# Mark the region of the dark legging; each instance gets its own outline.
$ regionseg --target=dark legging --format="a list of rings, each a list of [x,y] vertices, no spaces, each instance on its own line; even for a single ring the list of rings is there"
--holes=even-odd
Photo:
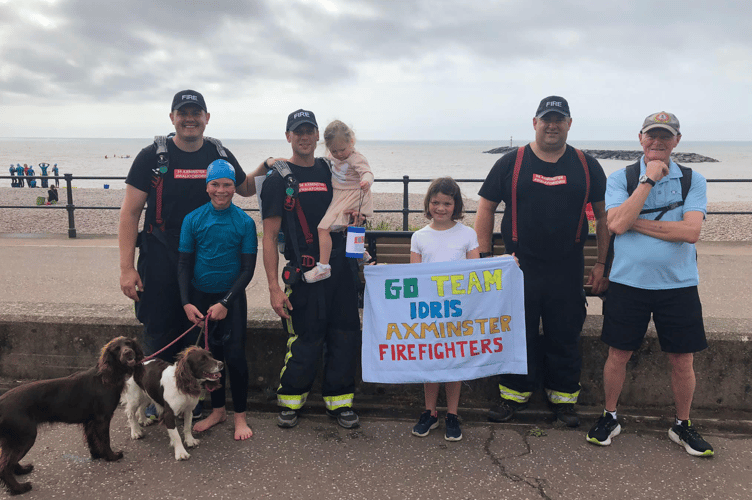
[[[222,371],[221,380],[222,388],[211,392],[212,408],[224,408],[226,403],[226,372],[229,372],[230,389],[233,402],[234,412],[246,412],[249,374],[245,352],[247,321],[247,303],[245,293],[240,293],[230,301],[226,318],[218,322],[210,320],[208,329],[210,350],[215,359],[223,361],[225,366]],[[210,306],[217,303],[224,297],[226,293],[206,293],[192,288],[191,293],[192,304],[205,314]],[[206,342],[202,339],[199,345],[203,347]]]

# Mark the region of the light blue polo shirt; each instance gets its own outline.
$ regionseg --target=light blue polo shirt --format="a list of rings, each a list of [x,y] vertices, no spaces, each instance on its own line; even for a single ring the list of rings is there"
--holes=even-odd
[[[651,290],[680,288],[699,285],[699,277],[696,260],[696,250],[694,244],[683,242],[668,242],[630,230],[615,237],[614,248],[614,259],[609,277],[611,281],[629,286]],[[682,172],[672,159],[669,165],[669,174],[659,181],[651,190],[642,209],[660,208],[682,200],[681,180]],[[693,170],[691,186],[683,206],[668,211],[660,220],[665,221],[681,221],[686,212],[697,211],[706,214],[707,199],[706,190],[707,183],[702,175]],[[605,200],[606,210],[617,207],[628,199],[625,168],[610,174],[608,179]],[[660,212],[638,215],[644,219],[655,219]],[[646,168],[643,155],[640,161],[640,175],[645,174]]]

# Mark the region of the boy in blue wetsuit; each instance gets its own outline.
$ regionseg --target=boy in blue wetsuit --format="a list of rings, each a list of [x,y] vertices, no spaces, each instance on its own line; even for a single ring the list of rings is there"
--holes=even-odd
[[[231,392],[235,414],[235,440],[244,440],[253,436],[245,418],[248,383],[248,369],[245,354],[247,319],[247,306],[245,289],[252,279],[256,263],[257,245],[256,227],[254,221],[231,201],[235,191],[235,169],[229,162],[219,159],[211,163],[207,169],[206,184],[210,202],[189,213],[183,220],[179,246],[178,279],[183,307],[189,320],[196,324],[205,319],[204,314],[209,316],[209,340],[211,353],[216,359],[224,361],[231,381]],[[195,425],[194,431],[201,432],[226,420],[225,399],[226,376],[224,368],[221,377],[222,389],[211,393],[213,411],[208,417]]]

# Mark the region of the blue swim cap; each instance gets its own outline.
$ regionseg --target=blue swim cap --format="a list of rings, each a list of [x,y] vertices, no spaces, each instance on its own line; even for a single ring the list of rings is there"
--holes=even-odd
[[[234,168],[228,161],[221,159],[213,161],[208,167],[207,170],[206,182],[207,184],[213,180],[217,179],[228,178],[234,182],[236,181]]]

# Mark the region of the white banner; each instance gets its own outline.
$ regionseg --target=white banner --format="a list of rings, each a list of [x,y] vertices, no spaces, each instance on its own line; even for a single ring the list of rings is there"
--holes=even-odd
[[[366,281],[363,318],[362,377],[365,382],[391,383],[411,383],[471,380],[503,373],[527,374],[527,364],[523,283],[523,274],[511,256],[438,263],[400,264],[365,266],[364,273]]]

